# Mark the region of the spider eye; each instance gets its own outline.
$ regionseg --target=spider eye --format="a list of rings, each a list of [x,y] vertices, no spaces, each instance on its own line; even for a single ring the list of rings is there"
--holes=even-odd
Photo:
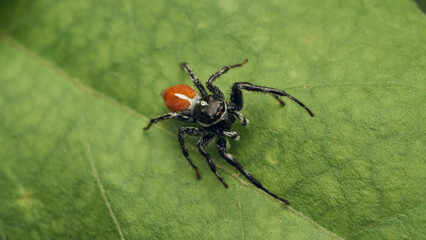
[[[216,114],[217,115],[222,115],[224,111],[224,104],[222,104],[218,110]]]

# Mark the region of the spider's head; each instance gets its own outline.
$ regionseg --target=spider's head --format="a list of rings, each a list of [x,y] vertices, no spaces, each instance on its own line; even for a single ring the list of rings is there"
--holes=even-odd
[[[226,104],[223,99],[217,99],[211,95],[209,96],[203,97],[198,103],[195,108],[195,116],[197,120],[202,126],[207,127],[215,124],[226,118],[227,112],[227,108]]]

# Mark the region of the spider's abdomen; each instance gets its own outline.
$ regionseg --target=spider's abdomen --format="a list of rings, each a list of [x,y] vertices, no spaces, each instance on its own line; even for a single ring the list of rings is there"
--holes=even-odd
[[[162,92],[162,96],[165,104],[172,112],[178,112],[193,109],[196,104],[200,98],[197,92],[191,87],[187,85],[181,84],[183,85],[176,85],[166,89]]]

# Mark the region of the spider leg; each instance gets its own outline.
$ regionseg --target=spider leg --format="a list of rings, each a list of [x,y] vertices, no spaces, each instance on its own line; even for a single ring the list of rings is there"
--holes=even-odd
[[[242,66],[243,65],[248,62],[248,58],[241,63],[228,66],[226,66],[221,69],[210,77],[207,82],[206,85],[207,87],[213,94],[222,98],[224,98],[224,94],[222,93],[220,89],[212,84],[215,80],[228,71],[233,68]]]
[[[240,121],[242,126],[247,126],[249,124],[249,120],[244,117],[239,111],[232,111],[233,114],[237,116],[237,117]]]
[[[285,104],[285,103],[282,99],[278,98],[280,97],[274,94],[270,94],[278,101],[279,101],[282,106],[286,105]]]
[[[224,135],[232,138],[233,140],[238,141],[240,137],[239,136],[237,132],[233,131],[223,131],[223,133]]]
[[[275,194],[271,192],[267,189],[256,179],[247,172],[239,162],[230,154],[226,151],[226,140],[223,135],[219,135],[219,139],[217,144],[217,148],[219,153],[227,162],[233,166],[243,175],[253,184],[271,196],[283,202],[288,205],[289,205],[289,201],[286,199],[279,197]]]
[[[183,154],[195,171],[197,179],[200,180],[201,178],[198,168],[192,161],[189,156],[189,154],[184,141],[184,134],[187,134],[191,136],[198,136],[202,135],[204,131],[198,128],[192,127],[183,127],[181,128],[180,128],[178,136],[179,140],[183,153]]]
[[[163,120],[174,119],[185,122],[195,122],[197,121],[193,118],[179,113],[171,112],[172,113],[168,113],[155,118],[152,118],[149,123],[145,128],[142,129],[147,130],[151,127],[152,123],[153,124]]]
[[[188,73],[194,84],[198,89],[200,92],[202,96],[207,96],[208,94],[203,85],[201,84],[199,80],[192,71],[186,63],[182,63],[181,65],[184,70]]]
[[[197,146],[199,151],[206,159],[209,165],[211,170],[216,176],[226,189],[228,186],[224,181],[220,175],[218,173],[215,165],[211,158],[209,153],[206,151],[205,146],[206,145],[213,139],[214,135],[215,134],[208,134],[199,139],[198,143],[197,141]]]
[[[282,100],[277,97],[277,95],[280,96],[284,96],[289,98],[300,105],[302,107],[309,113],[311,117],[314,117],[314,114],[301,102],[300,101],[289,94],[282,90],[273,88],[254,85],[250,83],[246,82],[238,82],[234,84],[232,88],[231,99],[231,101],[237,106],[237,110],[241,110],[243,106],[243,99],[241,89],[249,91],[268,93],[273,95],[276,99],[280,101],[281,104],[283,104]]]

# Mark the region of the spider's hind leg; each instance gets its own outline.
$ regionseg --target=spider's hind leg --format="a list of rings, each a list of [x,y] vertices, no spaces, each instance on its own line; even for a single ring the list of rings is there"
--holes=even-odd
[[[240,138],[239,134],[237,132],[233,131],[223,131],[223,133],[224,135],[229,137],[236,141],[238,141]]]
[[[210,154],[206,151],[205,146],[213,139],[214,135],[215,134],[208,134],[204,136],[197,142],[197,146],[199,151],[206,159],[210,167],[211,171],[215,174],[218,179],[223,185],[226,188],[228,188],[228,186],[224,181],[217,171],[216,167],[210,156]]]
[[[232,155],[227,152],[226,147],[226,140],[224,136],[223,135],[219,135],[219,139],[217,144],[217,148],[220,155],[230,164],[234,167],[243,175],[254,185],[268,194],[273,197],[288,205],[289,205],[289,201],[286,199],[282,198],[271,192],[267,189],[256,179],[247,172],[239,162],[235,159],[234,159]]]
[[[184,134],[186,134],[192,136],[198,136],[202,135],[204,131],[194,127],[184,127],[180,128],[178,136],[181,147],[183,154],[193,168],[196,174],[197,179],[200,180],[201,178],[198,168],[192,161],[189,156],[189,154],[184,141]]]

